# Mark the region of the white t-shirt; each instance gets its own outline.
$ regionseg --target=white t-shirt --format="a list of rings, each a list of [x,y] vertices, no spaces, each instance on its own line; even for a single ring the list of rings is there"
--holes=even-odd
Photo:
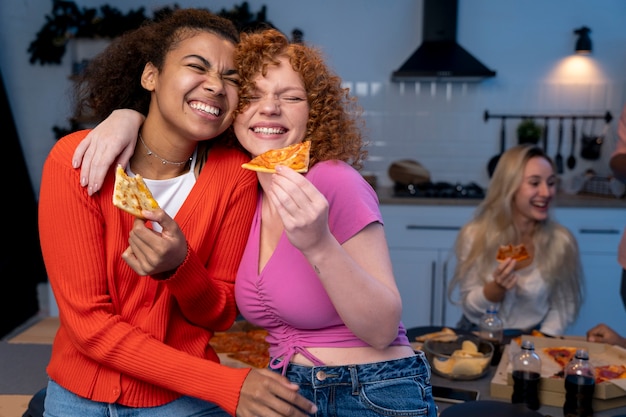
[[[158,180],[143,178],[146,184],[150,190],[153,196],[163,210],[169,215],[174,218],[195,184],[196,180],[194,170],[197,158],[197,149],[193,154],[189,171],[179,176],[173,178],[162,180]],[[158,223],[153,223],[153,230],[160,232],[162,229]],[[128,165],[126,170],[129,175],[134,176]]]

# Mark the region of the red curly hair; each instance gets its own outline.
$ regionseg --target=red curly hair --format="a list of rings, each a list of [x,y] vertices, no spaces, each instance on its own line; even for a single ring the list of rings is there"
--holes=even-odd
[[[235,52],[235,64],[241,77],[239,106],[235,114],[242,112],[249,104],[249,97],[254,89],[254,78],[260,74],[266,75],[268,66],[278,64],[279,57],[287,57],[294,71],[298,73],[303,80],[310,108],[305,140],[311,140],[311,152],[310,167],[322,160],[341,160],[360,170],[367,155],[364,145],[361,128],[365,124],[361,118],[362,110],[357,104],[356,98],[349,95],[349,89],[341,87],[341,79],[326,64],[319,50],[301,43],[291,43],[285,35],[276,29],[267,29],[262,31],[241,34],[241,40]]]

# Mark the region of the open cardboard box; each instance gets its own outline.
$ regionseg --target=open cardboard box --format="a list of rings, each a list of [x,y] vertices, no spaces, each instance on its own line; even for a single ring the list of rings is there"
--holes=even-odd
[[[564,379],[552,377],[560,370],[560,366],[542,352],[542,348],[564,346],[588,349],[591,363],[595,366],[599,366],[611,364],[626,364],[626,350],[619,347],[606,344],[587,342],[578,338],[573,339],[523,336],[522,340],[530,340],[534,343],[536,351],[542,360],[542,378],[539,395],[542,404],[561,407],[565,400]],[[504,350],[502,357],[490,386],[491,396],[510,400],[513,392],[512,370],[510,362],[511,357],[519,350],[518,344],[513,340]],[[626,379],[608,381],[596,385],[594,396],[594,409],[599,411],[626,405]]]

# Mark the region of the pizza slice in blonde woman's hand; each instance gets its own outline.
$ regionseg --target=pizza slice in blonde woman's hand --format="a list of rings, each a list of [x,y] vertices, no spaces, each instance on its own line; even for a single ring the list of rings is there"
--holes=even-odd
[[[117,207],[139,218],[145,219],[141,210],[147,210],[151,211],[159,208],[157,201],[153,198],[152,194],[146,184],[141,175],[137,174],[133,177],[129,177],[125,172],[121,165],[118,165],[116,169],[114,192],[113,193],[113,204]]]
[[[528,252],[524,244],[514,245],[508,244],[510,245],[501,245],[498,250],[496,258],[499,262],[502,262],[509,258],[512,258],[516,260],[516,264],[513,270],[517,270],[526,267],[532,263],[532,258]]]
[[[282,165],[287,166],[299,173],[307,173],[310,156],[310,141],[305,141],[300,143],[294,144],[283,148],[270,150],[254,158],[249,162],[242,164],[243,168],[259,172],[276,173],[275,169],[277,165]]]

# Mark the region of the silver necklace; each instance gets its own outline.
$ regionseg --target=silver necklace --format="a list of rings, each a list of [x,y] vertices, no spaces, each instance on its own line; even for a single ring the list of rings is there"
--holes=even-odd
[[[161,161],[163,165],[168,164],[179,166],[186,164],[191,161],[192,161],[192,156],[187,160],[186,160],[179,162],[173,162],[161,157],[152,151],[145,143],[142,137],[141,133],[138,134],[138,135],[141,142],[147,151],[147,155],[149,156],[153,156]]]

